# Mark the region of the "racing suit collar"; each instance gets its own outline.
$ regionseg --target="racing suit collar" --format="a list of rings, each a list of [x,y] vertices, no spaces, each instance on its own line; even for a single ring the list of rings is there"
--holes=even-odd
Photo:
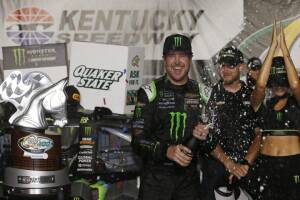
[[[183,85],[176,85],[172,84],[170,80],[168,78],[166,74],[164,76],[164,81],[167,87],[174,90],[188,90],[189,88],[190,83],[190,79],[188,79],[188,81]]]

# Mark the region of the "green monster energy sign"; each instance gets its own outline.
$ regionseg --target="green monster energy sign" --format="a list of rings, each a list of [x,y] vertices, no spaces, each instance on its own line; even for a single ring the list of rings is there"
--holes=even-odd
[[[182,44],[182,38],[179,36],[175,37],[174,38],[174,44],[176,47],[180,47]]]
[[[78,172],[91,173],[94,171],[97,152],[97,135],[95,132],[95,126],[88,124],[80,124],[80,126],[79,149],[77,159],[77,166],[76,171]]]
[[[57,44],[46,44],[36,45],[14,46],[2,47],[3,59],[3,69],[6,70],[20,69],[29,68],[41,68],[45,67],[49,68],[50,67],[67,66],[66,51],[66,44],[62,43]]]
[[[85,127],[84,128],[84,134],[86,137],[90,137],[92,132],[92,127],[87,126]]]
[[[186,113],[176,112],[170,112],[170,137],[176,141],[182,140],[182,139],[184,136],[185,129],[186,127],[186,123],[187,115]]]
[[[25,49],[23,48],[17,48],[12,50],[13,52],[14,60],[14,64],[17,66],[21,66],[25,64]]]

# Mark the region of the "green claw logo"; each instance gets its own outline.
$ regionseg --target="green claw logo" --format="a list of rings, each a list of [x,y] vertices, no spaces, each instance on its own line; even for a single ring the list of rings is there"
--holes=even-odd
[[[182,44],[182,38],[179,36],[175,37],[174,38],[174,43],[175,47],[180,47]]]
[[[21,48],[15,48],[17,49],[13,49],[14,61],[14,62],[16,66],[21,66],[25,64],[25,49]]]
[[[92,132],[92,127],[84,127],[84,134],[86,137],[90,137]]]
[[[176,112],[170,112],[170,125],[171,123],[170,130],[170,135],[173,140],[175,137],[175,141],[182,140],[182,139],[184,136],[185,129],[186,127],[186,123],[187,115],[186,113]]]
[[[278,112],[276,115],[276,117],[278,121],[282,121],[283,114],[281,113],[283,112]]]

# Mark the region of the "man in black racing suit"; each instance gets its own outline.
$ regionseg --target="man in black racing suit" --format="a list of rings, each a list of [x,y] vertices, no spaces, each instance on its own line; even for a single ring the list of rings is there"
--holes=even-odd
[[[164,199],[162,200],[180,199],[193,200],[198,199],[199,181],[199,177],[196,168],[196,159],[189,155],[193,152],[183,144],[192,136],[193,130],[198,125],[200,112],[205,103],[201,95],[202,90],[199,87],[198,83],[188,78],[188,74],[191,62],[192,53],[190,39],[182,35],[176,34],[166,38],[164,45],[164,60],[166,71],[166,75],[153,81],[149,84],[144,86],[138,91],[138,95],[133,122],[133,136],[132,145],[135,152],[143,158],[143,170],[141,176],[141,184],[139,194],[139,199],[147,200]],[[200,136],[203,132],[198,136],[203,138],[202,143],[207,147],[208,151],[214,149],[216,144],[209,140],[205,140],[207,135]]]

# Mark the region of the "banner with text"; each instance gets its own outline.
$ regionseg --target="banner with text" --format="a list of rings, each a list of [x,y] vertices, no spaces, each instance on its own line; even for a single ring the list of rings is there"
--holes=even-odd
[[[136,94],[138,89],[141,85],[141,77],[144,60],[144,49],[140,47],[131,47],[115,45],[111,45],[83,42],[72,42],[71,45],[69,83],[77,87],[81,95],[81,105],[86,108],[93,110],[95,106],[102,107],[102,106],[110,108],[114,113],[123,114],[132,114],[136,101]]]
[[[58,44],[31,45],[2,47],[3,57],[3,63],[4,77],[7,77],[11,72],[16,70],[20,71],[24,73],[34,71],[40,71],[46,73],[50,77],[53,82],[56,82],[62,79],[67,77],[67,61],[66,44],[62,43]]]

